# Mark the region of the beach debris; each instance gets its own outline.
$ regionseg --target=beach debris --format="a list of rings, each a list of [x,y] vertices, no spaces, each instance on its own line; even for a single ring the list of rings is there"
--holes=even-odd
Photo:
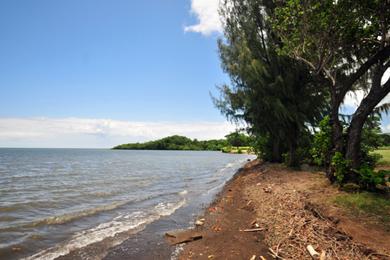
[[[210,212],[215,212],[219,209],[216,207],[212,207],[207,210]]]
[[[263,189],[265,193],[271,193],[272,192],[272,188],[273,187],[269,186],[265,188],[263,188]]]
[[[326,260],[326,252],[324,251],[322,251],[320,256],[320,260]]]
[[[196,220],[195,223],[196,226],[203,226],[205,222],[205,219],[203,218]]]
[[[209,254],[208,259],[213,259],[214,257],[214,255],[210,255]]]
[[[241,230],[239,231],[246,232],[257,232],[262,231],[265,229],[263,228],[253,228],[251,229],[247,229]]]
[[[260,256],[260,259],[262,260],[266,260],[266,258],[264,256]]]
[[[283,258],[279,256],[277,252],[276,252],[271,248],[269,248],[270,253],[269,254],[276,259],[278,258],[279,259],[283,259]]]
[[[255,260],[256,259],[256,255],[254,255],[249,259],[251,260]]]
[[[219,232],[223,229],[218,225],[216,225],[212,227],[212,230],[215,232]]]
[[[306,248],[309,253],[313,259],[318,259],[320,256],[320,254],[316,251],[312,245],[308,245]]]
[[[259,228],[260,226],[257,222],[257,220],[253,220],[255,221],[252,221],[250,225],[251,225],[252,228]]]
[[[165,235],[167,240],[170,245],[174,245],[184,243],[190,242],[204,238],[203,237],[203,235],[201,233],[193,231],[194,230],[179,230],[177,231],[171,231],[166,233]]]

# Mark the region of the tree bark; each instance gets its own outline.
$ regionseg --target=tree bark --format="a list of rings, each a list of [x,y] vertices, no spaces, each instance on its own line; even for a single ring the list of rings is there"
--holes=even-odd
[[[340,102],[336,94],[336,89],[335,85],[330,87],[331,97],[331,108],[330,123],[332,130],[331,142],[332,141],[331,149],[326,157],[325,167],[327,168],[326,174],[331,183],[335,182],[336,180],[333,169],[331,166],[331,159],[336,152],[343,152],[343,131],[341,123],[339,119],[339,110]]]
[[[272,155],[271,162],[281,162],[282,160],[282,158],[280,150],[280,142],[278,140],[274,140],[272,143]]]
[[[360,166],[361,162],[361,156],[360,151],[362,130],[368,116],[372,113],[375,108],[380,102],[390,91],[390,84],[389,80],[385,85],[381,86],[380,82],[383,74],[379,74],[377,79],[374,79],[374,84],[372,88],[366,98],[364,98],[354,114],[353,115],[351,123],[348,129],[347,143],[346,150],[346,159],[350,161],[352,168],[356,169]]]
[[[292,141],[290,144],[289,153],[289,159],[288,166],[291,167],[298,167],[299,165],[299,159],[297,155],[297,146],[296,142]]]

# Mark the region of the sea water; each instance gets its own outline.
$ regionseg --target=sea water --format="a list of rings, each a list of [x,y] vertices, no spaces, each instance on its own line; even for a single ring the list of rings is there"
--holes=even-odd
[[[169,151],[139,151],[95,149],[7,149],[0,149],[0,259],[54,259],[111,237],[112,247],[122,242],[126,237],[141,231],[148,225],[160,219],[169,217],[179,209],[202,202],[202,197],[206,197],[218,191],[229,178],[252,156],[227,154],[219,152]]]

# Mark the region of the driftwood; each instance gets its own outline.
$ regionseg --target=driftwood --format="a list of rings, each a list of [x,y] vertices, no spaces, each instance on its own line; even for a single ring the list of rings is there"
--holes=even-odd
[[[305,248],[307,248],[307,250],[313,259],[318,259],[320,255],[313,247],[312,245],[309,245]]]
[[[204,238],[203,237],[203,236],[200,232],[196,232],[192,230],[180,230],[178,231],[171,231],[166,233],[165,235],[167,240],[170,245],[174,245],[184,243],[190,242]]]
[[[241,230],[239,231],[246,232],[255,232],[262,231],[265,229],[263,228],[253,228],[251,229],[247,229]]]

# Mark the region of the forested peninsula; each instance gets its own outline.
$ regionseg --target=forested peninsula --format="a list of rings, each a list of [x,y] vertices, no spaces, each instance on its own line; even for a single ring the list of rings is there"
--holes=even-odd
[[[166,150],[209,151],[231,151],[232,147],[236,147],[237,151],[241,151],[239,147],[242,147],[242,151],[247,151],[251,145],[252,141],[251,137],[241,133],[235,132],[225,136],[225,139],[201,140],[193,139],[183,136],[175,135],[166,137],[161,139],[150,141],[142,143],[132,143],[122,144],[114,147],[113,149],[118,150]]]

